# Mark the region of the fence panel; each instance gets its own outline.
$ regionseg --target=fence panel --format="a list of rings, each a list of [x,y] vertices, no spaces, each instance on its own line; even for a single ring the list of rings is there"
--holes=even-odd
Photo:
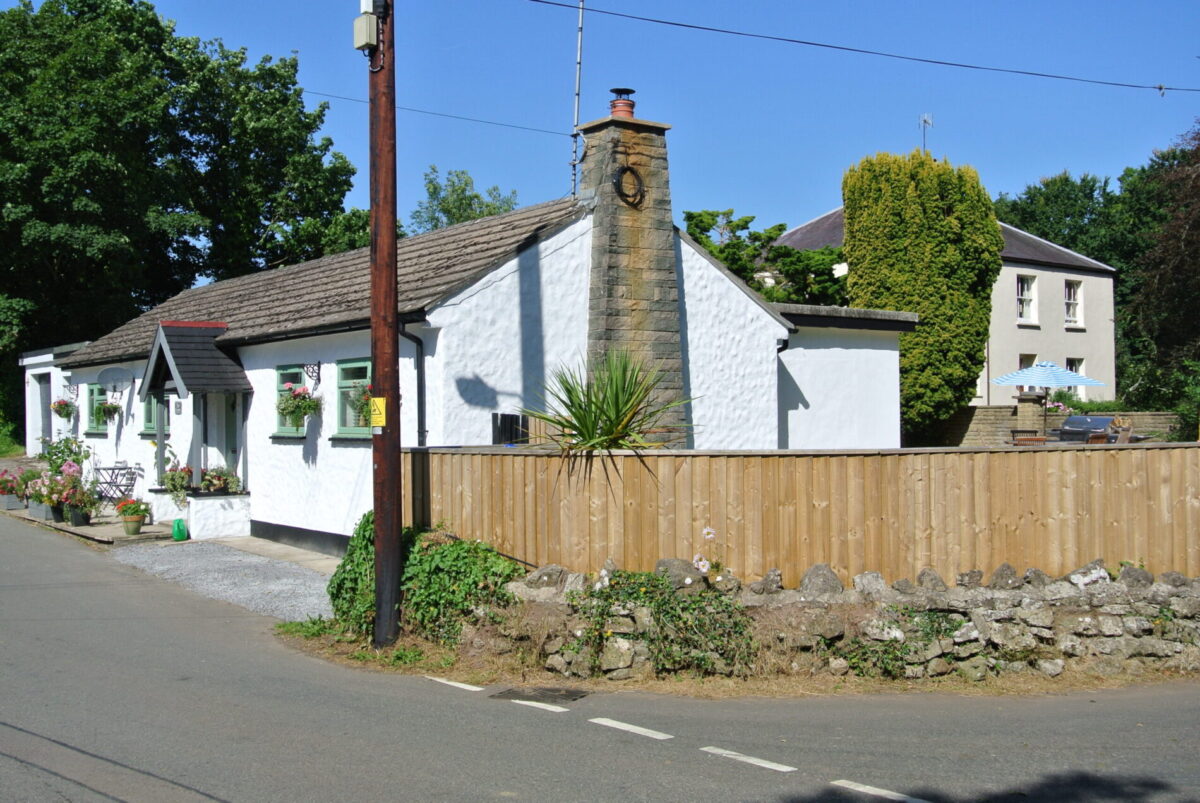
[[[723,561],[745,579],[755,579],[774,567],[781,568],[786,585],[795,586],[812,563],[828,562],[844,581],[860,571],[880,571],[889,582],[931,566],[948,579],[976,567],[990,574],[1002,561],[1059,575],[1099,556],[1114,568],[1123,560],[1143,564],[1155,573],[1174,569],[1194,577],[1200,572],[1200,447],[1195,444],[1144,444],[1127,446],[1039,447],[1026,449],[928,450],[838,453],[653,451],[640,457],[626,452],[569,465],[548,451],[481,448],[408,450],[404,455],[406,520],[424,524],[443,522],[464,537],[485,539],[505,552],[531,564],[561,563],[574,570],[597,571],[611,555],[623,569],[650,570],[659,557],[691,558],[695,551]],[[718,540],[706,543],[700,533],[706,526],[716,529]]]

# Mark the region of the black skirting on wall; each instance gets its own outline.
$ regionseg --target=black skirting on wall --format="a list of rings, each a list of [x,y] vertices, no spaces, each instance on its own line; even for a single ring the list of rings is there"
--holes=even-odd
[[[290,526],[255,520],[251,520],[251,535],[257,537],[341,558],[345,554],[350,536],[345,535]]]

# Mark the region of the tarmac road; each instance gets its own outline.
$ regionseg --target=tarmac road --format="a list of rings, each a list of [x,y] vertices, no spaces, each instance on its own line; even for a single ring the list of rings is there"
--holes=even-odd
[[[136,570],[62,534],[0,516],[0,800],[305,801],[348,800],[573,800],[964,801],[1036,800],[1173,801],[1200,799],[1200,683],[1182,683],[1037,698],[959,697],[936,694],[702,701],[634,693],[593,694],[551,710],[490,697],[501,688],[472,691],[422,678],[355,671],[291,651],[272,637],[273,619],[205,597]]]

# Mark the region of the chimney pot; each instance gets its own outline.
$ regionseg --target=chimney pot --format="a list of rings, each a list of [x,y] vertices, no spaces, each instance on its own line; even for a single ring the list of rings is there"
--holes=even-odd
[[[610,102],[610,115],[614,117],[633,118],[635,103],[630,96],[635,93],[635,90],[630,88],[613,88],[609,90],[616,96]]]

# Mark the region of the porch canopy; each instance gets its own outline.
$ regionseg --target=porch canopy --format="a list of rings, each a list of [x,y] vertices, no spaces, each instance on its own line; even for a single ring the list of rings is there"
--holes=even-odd
[[[250,393],[252,387],[241,365],[215,345],[215,339],[226,332],[228,325],[221,322],[176,321],[160,321],[151,347],[139,391],[139,399],[144,402],[153,396],[161,405],[166,394],[172,394],[183,400],[191,394],[226,393]],[[163,427],[163,416],[159,415],[157,419],[156,471],[160,478],[165,470],[165,433]],[[193,455],[191,460],[194,484],[199,484],[200,463],[197,451],[205,436],[201,422],[196,421],[201,438],[193,438]]]

